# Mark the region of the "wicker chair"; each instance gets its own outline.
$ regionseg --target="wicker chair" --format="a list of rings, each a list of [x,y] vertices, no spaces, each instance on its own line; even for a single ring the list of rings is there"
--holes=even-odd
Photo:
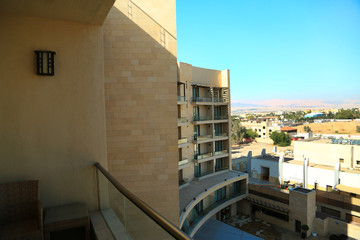
[[[43,209],[40,202],[39,180],[34,180],[32,181],[26,181],[10,183],[0,184],[0,240],[9,239],[43,239]]]

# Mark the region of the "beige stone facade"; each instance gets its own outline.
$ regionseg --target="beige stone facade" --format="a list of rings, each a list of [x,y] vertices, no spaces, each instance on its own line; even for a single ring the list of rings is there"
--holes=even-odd
[[[176,100],[177,65],[176,52],[176,19],[174,13],[170,18],[167,14],[175,12],[175,1],[168,1],[158,8],[153,7],[160,1],[116,1],[104,24],[104,45],[105,101],[108,165],[110,171],[119,181],[152,207],[177,225],[179,220],[178,210],[179,198],[177,178],[178,165],[176,161],[178,152],[176,127],[177,123]]]
[[[294,158],[297,160],[302,160],[305,158],[309,159],[310,164],[317,164],[331,166],[333,167],[336,164],[341,163],[341,168],[354,169],[360,169],[360,146],[358,145],[330,144],[330,140],[325,141],[294,141]]]
[[[229,136],[231,131],[230,118],[230,87],[229,70],[222,71],[200,68],[184,63],[179,63],[178,94],[178,107],[177,111],[178,117],[178,140],[179,172],[179,181],[180,185],[185,184],[195,178],[199,179],[231,168],[230,161],[230,155],[231,145]]]

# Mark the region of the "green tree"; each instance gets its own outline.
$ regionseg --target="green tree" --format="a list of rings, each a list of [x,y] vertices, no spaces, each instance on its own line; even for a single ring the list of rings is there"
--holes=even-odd
[[[231,134],[232,140],[234,143],[239,144],[243,142],[243,139],[246,132],[246,128],[245,127],[241,127],[240,122],[239,120],[232,117],[232,132]]]
[[[273,132],[270,136],[274,143],[274,145],[278,145],[284,147],[282,146],[287,146],[291,145],[291,141],[290,136],[283,132]]]
[[[245,133],[244,138],[250,138],[254,139],[258,137],[258,134],[254,131],[251,129],[247,129]]]
[[[304,131],[306,132],[310,132],[311,130],[312,129],[308,126],[304,126]]]

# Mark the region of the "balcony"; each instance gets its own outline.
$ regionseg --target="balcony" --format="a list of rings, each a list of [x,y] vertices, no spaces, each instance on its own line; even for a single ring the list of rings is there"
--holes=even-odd
[[[183,126],[187,124],[188,120],[186,117],[181,117],[179,118],[178,119],[178,126]]]
[[[201,162],[209,160],[213,157],[213,153],[211,152],[208,153],[200,154],[194,156],[194,157],[197,162]],[[199,160],[203,160],[204,161],[199,161]]]
[[[189,182],[189,179],[187,178],[182,178],[184,179],[179,179],[179,186],[182,186]]]
[[[221,104],[220,105],[224,104],[228,104],[229,100],[228,102],[228,99],[222,98],[215,98],[213,99],[214,103],[219,103]],[[220,104],[218,104],[216,104],[218,105]]]
[[[177,104],[186,104],[186,97],[184,96],[177,96]]]
[[[208,104],[212,104],[212,98],[210,97],[197,97],[195,98],[194,99],[193,97],[192,102],[197,104],[201,103],[199,104],[203,103]]]
[[[225,138],[223,139],[228,138],[228,133],[216,133],[215,131],[215,138],[218,138],[216,139],[221,138]]]
[[[208,170],[210,171],[203,172],[196,174],[195,175],[196,178],[200,178],[211,174],[214,173],[213,170]]]
[[[213,135],[204,135],[198,136],[194,135],[194,141],[196,141],[196,143],[202,143],[210,141],[212,141],[213,137]]]
[[[214,155],[216,156],[221,155],[227,155],[229,151],[227,150],[223,150],[219,151],[215,151]]]
[[[181,148],[187,146],[189,143],[187,138],[180,138],[182,139],[178,139],[178,148]]]
[[[228,120],[228,116],[226,115],[214,115],[214,120]]]
[[[187,167],[190,162],[191,162],[190,159],[186,159],[188,158],[180,160],[179,159],[178,164],[179,170]]]
[[[107,227],[115,239],[190,239],[188,236],[136,196],[123,186],[109,173],[100,164],[96,164],[96,168],[98,179],[98,195],[100,211]],[[106,230],[99,230],[98,234],[102,236]]]
[[[192,237],[200,227],[210,218],[223,208],[236,202],[246,197],[247,195],[247,174],[241,173],[234,171],[225,171],[227,172],[222,172],[197,181],[190,182],[189,185],[180,189],[180,227],[184,229]],[[222,199],[215,202],[214,192],[226,186],[227,195]],[[193,208],[203,199],[203,211],[198,214]],[[233,183],[241,180],[241,188],[237,190],[233,189]]]
[[[199,117],[194,117],[193,120],[195,123],[195,124],[197,123],[203,123],[201,124],[210,123],[213,121],[212,116],[197,116]]]

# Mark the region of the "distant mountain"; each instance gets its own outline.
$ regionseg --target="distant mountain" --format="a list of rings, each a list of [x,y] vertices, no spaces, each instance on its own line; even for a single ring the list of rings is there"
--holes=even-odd
[[[292,100],[284,99],[272,99],[270,100],[265,100],[243,101],[240,100],[236,101],[232,101],[232,112],[245,112],[248,110],[252,112],[259,111],[259,112],[264,111],[268,112],[278,110],[291,110],[308,109],[344,108],[360,108],[360,100],[354,100],[334,101],[314,99],[296,99]]]

